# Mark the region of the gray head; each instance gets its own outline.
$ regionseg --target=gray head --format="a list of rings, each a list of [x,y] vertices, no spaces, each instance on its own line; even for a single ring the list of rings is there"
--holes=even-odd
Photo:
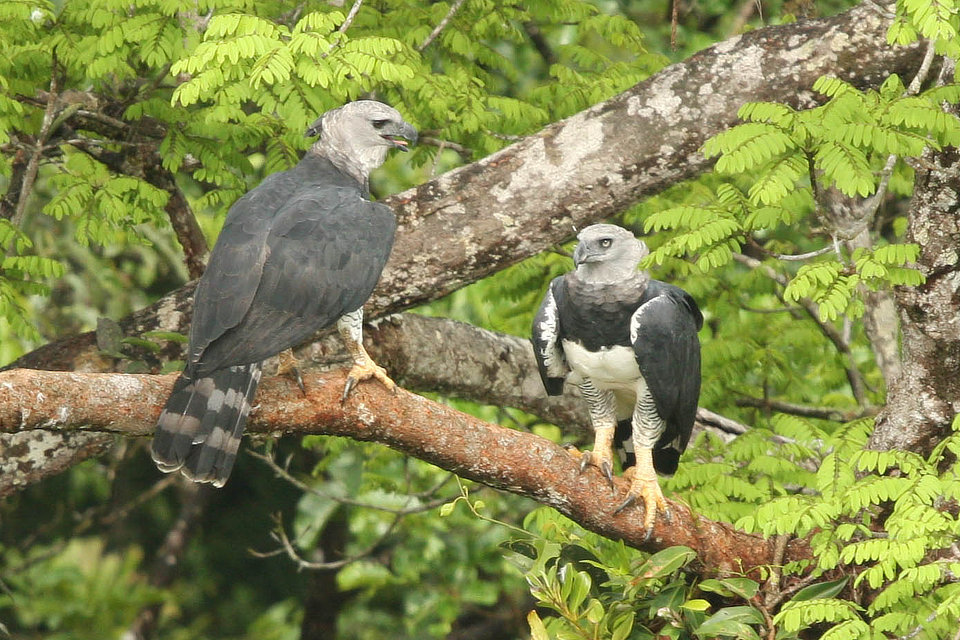
[[[358,100],[326,112],[307,129],[306,136],[320,135],[319,140],[311,147],[310,152],[325,156],[339,168],[366,186],[369,173],[381,165],[390,149],[408,150],[408,145],[417,140],[417,130],[406,122],[398,111],[387,105],[373,100]]]
[[[631,232],[616,225],[598,224],[584,228],[578,235],[578,243],[573,256],[577,274],[582,279],[597,282],[613,283],[628,280],[646,275],[637,270],[638,264],[649,252],[644,242],[635,238]]]

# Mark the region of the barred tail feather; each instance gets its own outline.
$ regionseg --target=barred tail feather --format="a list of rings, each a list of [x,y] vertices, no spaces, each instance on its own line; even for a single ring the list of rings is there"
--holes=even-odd
[[[243,432],[260,378],[261,368],[259,363],[216,370],[209,376],[194,379],[183,373],[176,382],[170,397],[159,419],[152,447],[152,458],[162,472],[180,471],[193,481],[211,483],[218,487],[223,486],[228,478],[235,460]]]

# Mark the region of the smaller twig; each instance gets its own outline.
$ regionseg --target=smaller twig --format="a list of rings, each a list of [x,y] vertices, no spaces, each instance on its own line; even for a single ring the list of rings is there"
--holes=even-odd
[[[455,0],[445,16],[436,26],[428,36],[416,49],[421,52],[435,40],[446,26],[447,26],[454,15],[459,9],[465,0]]]
[[[743,0],[730,26],[727,30],[726,38],[728,39],[732,37],[740,34],[744,27],[753,15],[755,9],[763,11],[758,0]],[[762,18],[762,12],[760,17]]]
[[[386,507],[324,492],[297,479],[285,469],[276,463],[272,456],[247,449],[247,453],[268,465],[275,474],[302,491],[324,498],[332,500],[343,505],[370,509],[384,512],[399,516],[409,515],[429,511],[442,505],[449,501],[449,497],[434,500],[414,506],[402,508]],[[428,490],[434,492],[440,489],[455,474],[450,474],[437,483],[434,489]],[[411,498],[429,497],[432,493],[420,494],[412,494]]]
[[[676,51],[677,47],[678,17],[678,7],[680,0],[673,0],[672,3],[671,28],[670,42],[672,50]]]
[[[436,154],[435,154],[431,168],[430,175],[431,179],[436,177],[440,159],[443,152],[445,148],[445,141],[441,140]]]
[[[363,0],[356,0],[352,6],[345,19],[338,29],[339,33],[345,33],[347,29],[351,26],[359,10],[363,3]]]
[[[548,68],[557,62],[557,57],[540,28],[536,23],[530,22],[526,22],[523,26],[532,43]]]
[[[484,515],[479,512],[475,505],[470,499],[470,494],[469,490],[463,483],[461,479],[457,475],[457,482],[462,494],[452,501],[451,504],[455,504],[462,501],[475,517],[487,523],[502,526],[514,532],[529,537],[533,537],[532,533],[524,529],[503,521],[497,520]]]
[[[786,402],[768,398],[758,398],[750,396],[742,396],[734,399],[737,406],[763,409],[803,417],[828,420],[838,422],[848,422],[860,418],[877,414],[877,410],[873,408],[866,408],[860,411],[850,411],[846,412],[841,410],[827,407],[817,407]]]
[[[831,245],[813,251],[801,254],[780,254],[768,251],[768,250],[761,248],[762,251],[768,255],[779,260],[788,261],[803,261],[835,251],[835,247]]]
[[[718,428],[723,431],[739,435],[747,432],[751,429],[749,426],[726,417],[701,407],[698,407],[696,415],[696,419],[703,424]]]
[[[424,144],[432,146],[436,146],[440,148],[440,150],[437,154],[438,158],[443,149],[450,149],[456,152],[465,158],[471,157],[473,152],[470,148],[459,144],[455,142],[429,136],[425,136],[418,139],[418,144]]]
[[[927,45],[924,55],[924,58],[915,76],[911,81],[910,85],[906,88],[906,95],[911,96],[917,94],[928,75],[934,59],[936,51],[936,44],[934,39],[929,39]]]
[[[341,568],[371,555],[392,532],[402,518],[400,515],[395,516],[385,530],[377,539],[361,552],[333,562],[317,562],[309,561],[303,558],[289,538],[284,528],[280,514],[274,514],[273,518],[277,526],[272,536],[282,545],[282,548],[271,552],[259,552],[248,548],[249,553],[258,558],[266,558],[275,556],[283,552],[296,564],[299,570],[332,570]]]
[[[933,621],[937,616],[937,611],[933,610],[927,617],[924,622],[918,625],[909,633],[898,638],[898,640],[910,640],[918,635],[923,631],[926,624]],[[958,633],[955,637],[960,637],[960,630]]]
[[[131,511],[152,499],[167,488],[176,480],[178,476],[164,476],[149,488],[139,494],[128,502],[112,510],[107,510],[105,506],[92,507],[75,518],[76,524],[69,538],[75,538],[94,527],[108,526],[118,521],[125,519]],[[50,529],[54,528],[57,522],[52,522],[40,527],[19,544],[21,549],[26,549],[33,545],[37,539],[46,535]]]
[[[809,574],[789,587],[785,588],[780,591],[780,599],[776,602],[778,604],[788,597],[808,586],[821,577],[822,576],[814,572]]]
[[[775,537],[775,544],[773,554],[773,560],[771,564],[771,574],[764,588],[764,603],[765,607],[770,608],[774,607],[779,600],[781,592],[780,585],[782,574],[782,566],[787,544],[789,542],[790,536],[786,534],[780,534]]]
[[[787,306],[771,309],[754,307],[741,302],[737,305],[745,311],[753,313],[764,314],[788,313],[795,314],[802,311],[802,308],[794,306]]]
[[[28,200],[38,173],[40,161],[46,150],[46,143],[50,135],[55,119],[59,86],[57,68],[57,59],[54,54],[51,70],[50,96],[45,107],[40,130],[37,136],[34,150],[26,167],[18,199],[10,221],[14,227],[20,227],[24,217]]]

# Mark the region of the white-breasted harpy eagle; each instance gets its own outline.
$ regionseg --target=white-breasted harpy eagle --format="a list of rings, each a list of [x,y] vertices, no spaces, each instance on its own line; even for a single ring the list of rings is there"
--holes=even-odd
[[[542,380],[549,395],[560,395],[565,380],[577,385],[587,403],[596,441],[592,452],[581,453],[581,472],[590,464],[597,466],[612,484],[614,444],[624,452],[624,466],[636,463],[625,475],[632,475],[628,499],[618,508],[619,512],[640,497],[644,505],[644,522],[647,536],[651,535],[658,511],[668,509],[656,475],[674,473],[691,434],[698,402],[701,379],[699,332],[704,320],[694,298],[678,287],[652,279],[647,272],[638,270],[639,261],[648,254],[647,246],[628,231],[615,225],[597,224],[581,230],[574,254],[575,270],[553,279],[533,323],[533,343]]]
[[[354,361],[343,398],[357,381],[374,377],[392,389],[395,383],[370,359],[362,344],[362,306],[376,285],[393,244],[397,221],[389,207],[369,200],[368,176],[383,163],[389,149],[405,150],[418,134],[395,109],[375,101],[361,99],[325,113],[306,131],[308,136],[320,136],[294,168],[271,175],[233,204],[195,293],[186,365],[159,419],[152,447],[152,458],[163,472],[179,471],[195,481],[222,486],[229,477],[260,377],[262,361],[305,341],[316,332],[335,323]]]

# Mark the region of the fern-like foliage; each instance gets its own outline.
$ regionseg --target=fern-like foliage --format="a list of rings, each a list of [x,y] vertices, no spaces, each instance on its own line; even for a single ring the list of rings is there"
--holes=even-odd
[[[821,107],[800,111],[775,103],[747,103],[738,112],[745,122],[711,138],[701,149],[707,157],[717,157],[715,172],[728,178],[698,200],[688,197],[681,204],[647,214],[643,221],[645,232],[667,232],[667,238],[647,257],[647,266],[660,265],[686,255],[704,272],[724,266],[744,244],[760,238],[775,251],[776,236],[818,210],[814,194],[832,188],[849,197],[864,198],[876,193],[882,168],[888,157],[916,158],[926,149],[955,144],[960,137],[960,120],[941,109],[941,102],[960,98],[958,87],[940,87],[910,96],[899,78],[891,75],[877,91],[862,91],[835,77],[822,77],[812,87],[827,99]],[[858,288],[876,289],[891,285],[920,285],[923,276],[909,266],[918,254],[915,245],[890,244],[845,255],[840,251],[803,265],[790,276],[783,296],[790,301],[811,300],[817,304],[821,321],[833,321],[843,316],[855,318],[864,312]],[[899,184],[908,178],[904,164],[898,164],[892,182]]]
[[[855,607],[850,601],[825,598],[812,602],[794,599],[783,607],[773,621],[790,633],[822,624],[831,624],[833,637],[870,638],[870,629],[899,636],[911,634],[925,638],[938,638],[951,629],[960,613],[960,596],[953,577],[960,568],[960,563],[950,551],[960,530],[960,520],[955,511],[944,506],[960,497],[960,484],[954,451],[960,447],[960,419],[954,421],[954,431],[927,459],[906,451],[874,451],[864,449],[869,421],[859,421],[822,440],[824,449],[830,452],[821,459],[815,480],[816,493],[798,493],[775,498],[738,523],[749,530],[811,537],[817,572],[830,571],[842,566],[857,568],[852,587],[866,587],[879,594],[866,608]]]
[[[292,3],[286,0],[37,0],[0,2],[0,144],[11,150],[43,145],[39,178],[42,214],[66,222],[83,245],[119,247],[170,236],[163,189],[179,188],[211,241],[229,206],[267,174],[293,166],[309,142],[302,133],[319,114],[354,98],[371,96],[397,106],[431,141],[412,150],[401,170],[387,166],[391,191],[422,181],[431,172],[486,155],[557,118],[582,109],[633,85],[665,62],[643,52],[639,26],[622,15],[609,15],[587,0],[448,3],[417,0],[357,3],[358,12],[324,2]],[[19,260],[0,296],[18,328],[27,322],[20,289],[12,282],[42,282],[50,277],[34,262]],[[534,48],[524,25],[534,25],[551,49],[546,57]],[[0,172],[11,176],[15,154],[0,153]],[[53,121],[43,130],[46,95],[54,95]],[[56,251],[46,246],[22,247],[26,253]],[[22,258],[14,247],[6,255]]]

